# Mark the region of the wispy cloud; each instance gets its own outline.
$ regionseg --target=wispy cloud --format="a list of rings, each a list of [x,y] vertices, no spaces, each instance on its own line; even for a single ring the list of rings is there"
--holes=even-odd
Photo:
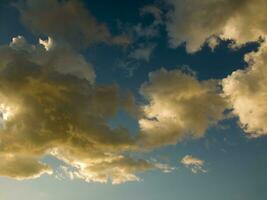
[[[196,157],[194,157],[191,155],[187,155],[182,158],[181,162],[184,166],[188,168],[194,173],[206,173],[207,171],[204,167],[205,161],[200,159]]]

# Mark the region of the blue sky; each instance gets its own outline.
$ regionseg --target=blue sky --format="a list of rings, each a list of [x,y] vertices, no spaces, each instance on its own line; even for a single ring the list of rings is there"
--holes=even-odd
[[[267,49],[265,38],[267,34],[266,17],[264,11],[267,6],[267,0],[255,0],[258,2],[220,0],[215,2],[210,0],[204,2],[177,0],[95,1],[21,0],[0,2],[0,121],[0,199],[7,200],[28,199],[52,200],[65,199],[158,200],[162,199],[173,200],[255,200],[267,198],[266,170],[267,162],[267,129],[266,125],[267,115],[267,76]]]

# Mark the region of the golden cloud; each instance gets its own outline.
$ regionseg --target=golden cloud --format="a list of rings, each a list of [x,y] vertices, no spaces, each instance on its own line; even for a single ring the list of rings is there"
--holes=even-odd
[[[149,82],[142,85],[141,92],[146,98],[148,101],[148,105],[143,106],[144,117],[139,120],[139,123],[141,131],[141,142],[146,146],[160,146],[166,144],[175,144],[179,141],[189,136],[197,138],[203,136],[208,127],[216,123],[224,118],[223,113],[226,107],[226,103],[220,94],[220,89],[216,80],[198,81],[194,75],[184,73],[178,70],[174,70],[168,71],[164,69],[159,70],[149,74]]]
[[[267,118],[267,79],[266,75],[267,71],[267,46],[265,41],[257,52],[250,53],[245,56],[245,60],[250,66],[244,70],[239,70],[234,72],[222,81],[224,92],[226,96],[231,104],[233,109],[233,113],[239,117],[240,122],[241,126],[251,137],[256,137],[261,136],[267,134],[267,126],[266,122]]]
[[[89,181],[106,182],[110,179],[115,184],[127,181],[139,180],[135,173],[149,169],[156,168],[160,169],[159,165],[145,160],[138,160],[122,155],[126,151],[136,148],[135,138],[131,137],[127,130],[123,128],[117,128],[111,129],[108,125],[108,120],[116,114],[119,107],[124,107],[130,110],[131,105],[134,101],[131,96],[122,99],[117,85],[102,86],[93,85],[94,74],[89,78],[80,76],[79,70],[83,71],[87,66],[90,73],[94,71],[82,56],[64,46],[56,46],[47,49],[45,44],[30,45],[22,36],[13,39],[9,45],[0,47],[0,94],[1,116],[0,143],[0,156],[5,162],[0,165],[0,175],[21,179],[34,178],[46,173],[52,174],[52,169],[39,161],[46,155],[51,155],[61,160],[75,169],[77,177]],[[63,56],[67,56],[68,63],[64,62]],[[73,71],[69,69],[77,69],[78,71]]]
[[[169,2],[174,6],[174,10],[169,12],[169,19],[167,26],[171,44],[176,46],[186,41],[186,47],[188,52],[194,52],[201,49],[202,45],[206,42],[214,49],[218,43],[219,38],[234,41],[234,47],[253,41],[259,41],[259,38],[266,39],[267,31],[267,20],[266,16],[267,4],[267,0],[256,0],[252,1],[246,0],[222,0],[218,1],[208,0],[202,1],[192,0],[186,1],[170,0]],[[245,54],[245,61],[248,63],[249,67],[243,70],[238,70],[234,72],[222,81],[223,91],[226,98],[233,109],[233,114],[238,116],[241,127],[248,133],[250,137],[257,137],[267,134],[266,117],[267,110],[266,105],[266,78],[265,78],[267,62],[266,43],[261,41],[259,51]]]
[[[197,0],[167,0],[173,6],[173,10],[169,11],[168,16],[167,28],[170,39],[171,46],[175,47],[185,42],[187,51],[192,52],[198,51],[206,41],[215,36],[219,37],[222,39],[227,39],[234,40],[238,46],[248,42],[257,40],[261,37],[265,36],[267,32],[267,21],[266,16],[267,4],[267,0],[218,0],[220,1],[208,0],[199,1]]]

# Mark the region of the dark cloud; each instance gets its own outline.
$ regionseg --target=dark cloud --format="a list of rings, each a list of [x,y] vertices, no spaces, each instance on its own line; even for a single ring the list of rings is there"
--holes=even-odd
[[[75,0],[62,1],[54,0],[25,0],[19,2],[16,6],[21,14],[21,19],[23,23],[35,33],[47,35],[58,41],[67,43],[76,48],[85,47],[93,43],[100,42],[104,42],[112,44],[126,45],[129,43],[129,39],[125,36],[117,36],[113,37],[109,31],[106,25],[97,21],[95,17],[91,15],[89,11],[84,7],[81,1]]]

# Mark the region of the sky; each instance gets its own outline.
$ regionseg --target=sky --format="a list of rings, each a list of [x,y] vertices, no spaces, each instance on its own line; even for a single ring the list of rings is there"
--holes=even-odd
[[[215,200],[261,200],[267,198],[267,122],[267,44],[265,40],[267,33],[267,0],[137,0],[133,1],[117,0],[110,1],[106,0],[91,1],[82,0],[0,0],[0,200],[70,200],[74,199],[121,200]]]

